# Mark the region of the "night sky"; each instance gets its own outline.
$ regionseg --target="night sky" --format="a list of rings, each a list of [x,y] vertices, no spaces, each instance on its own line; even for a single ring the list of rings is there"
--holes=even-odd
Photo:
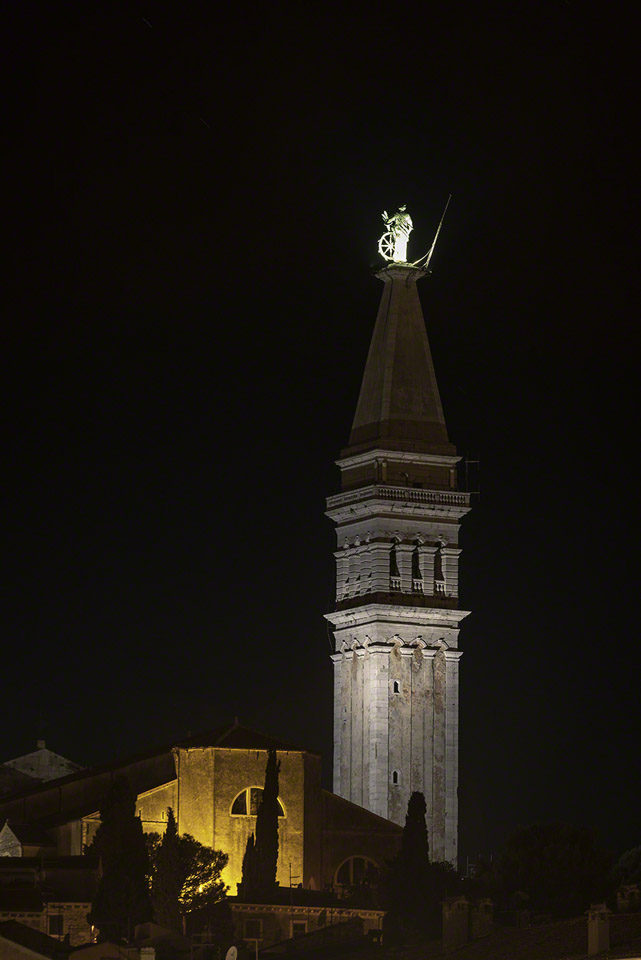
[[[410,257],[426,253],[449,192],[453,197],[428,278],[419,287],[451,439],[463,455],[481,461],[481,496],[462,533],[462,607],[474,611],[462,627],[460,845],[464,855],[495,852],[514,825],[553,819],[594,826],[616,854],[640,842],[638,568],[636,296],[631,288],[639,257],[633,93],[636,71],[632,19],[583,2],[388,5],[141,3],[36,4],[23,0],[4,9],[5,256],[4,309],[4,550],[0,756],[5,760],[34,749],[36,739],[82,764],[109,760],[234,720],[322,752],[330,785],[332,686],[325,613],[333,606],[333,538],[323,499],[339,487],[335,460],[348,437],[382,286],[372,275],[383,212],[406,202],[414,221]]]

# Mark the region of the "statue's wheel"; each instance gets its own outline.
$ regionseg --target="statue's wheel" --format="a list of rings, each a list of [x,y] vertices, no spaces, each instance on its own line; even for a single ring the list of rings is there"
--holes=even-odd
[[[391,232],[387,232],[379,239],[378,246],[378,250],[381,256],[383,256],[386,260],[390,261],[394,259],[394,255],[395,243],[394,238]]]

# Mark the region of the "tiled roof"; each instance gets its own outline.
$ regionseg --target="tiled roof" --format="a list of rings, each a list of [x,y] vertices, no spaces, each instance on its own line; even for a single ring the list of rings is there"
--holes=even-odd
[[[21,946],[39,955],[50,958],[59,958],[68,956],[68,949],[59,941],[14,920],[0,923],[0,939],[4,939]]]

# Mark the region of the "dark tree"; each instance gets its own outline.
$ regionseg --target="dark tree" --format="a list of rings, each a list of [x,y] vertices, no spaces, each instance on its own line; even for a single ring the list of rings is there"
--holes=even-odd
[[[278,796],[280,761],[276,760],[276,750],[270,749],[268,753],[263,793],[257,814],[255,836],[251,835],[248,840],[243,860],[242,888],[242,896],[245,901],[257,900],[261,901],[268,900],[273,896],[277,885],[276,880],[279,844],[278,835],[278,818],[280,809]]]
[[[183,933],[185,917],[198,910],[204,916],[225,896],[227,888],[219,876],[229,860],[227,855],[203,845],[188,834],[179,836],[173,809],[168,807],[166,831],[162,837],[152,833],[148,838],[152,900],[155,918],[157,923]]]
[[[449,892],[456,879],[455,872],[449,864],[431,863],[429,859],[429,847],[426,822],[426,805],[423,793],[413,792],[409,800],[400,852],[391,863],[382,883],[382,901],[387,912],[385,923],[388,938],[393,941],[403,941],[430,936],[437,936],[440,929],[440,906],[442,898]]]
[[[619,883],[631,884],[636,883],[641,883],[641,846],[637,846],[623,853],[617,862],[612,872],[614,881],[618,884]]]
[[[147,881],[148,859],[141,821],[135,814],[136,797],[125,777],[117,777],[111,785],[103,801],[100,811],[101,822],[90,850],[99,857],[101,874],[95,898],[88,916],[88,921],[98,928],[100,940],[130,940],[135,926],[152,919],[152,910]]]
[[[557,917],[576,916],[584,912],[591,902],[604,900],[609,890],[610,855],[598,846],[590,830],[555,823],[519,829],[509,839],[498,861],[497,870],[507,903],[520,901],[535,911]]]
[[[248,838],[243,858],[241,882],[239,893],[241,894],[242,899],[248,902],[255,897],[258,888],[257,863],[255,849],[255,840],[253,832]]]
[[[182,916],[179,904],[184,879],[180,855],[177,824],[172,809],[168,807],[167,816],[167,826],[162,839],[154,835],[148,840],[150,857],[152,902],[156,923],[182,933]]]

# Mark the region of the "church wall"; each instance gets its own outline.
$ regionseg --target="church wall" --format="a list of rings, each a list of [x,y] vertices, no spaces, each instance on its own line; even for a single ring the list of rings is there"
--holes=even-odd
[[[82,855],[84,851],[83,844],[83,827],[81,819],[76,819],[60,825],[52,829],[52,833],[56,839],[56,849],[58,854],[64,856],[77,856]]]
[[[167,811],[170,806],[176,816],[176,810],[178,786],[177,779],[169,783],[157,787],[138,796],[136,806],[136,811],[142,822],[144,833],[164,833],[167,821]]]
[[[214,838],[214,752],[212,748],[179,749],[175,747],[174,751],[178,781],[176,811],[179,834],[187,833],[193,836],[201,843],[210,847],[215,847]]]
[[[231,805],[240,791],[251,786],[263,788],[267,758],[267,751],[217,748],[176,749],[179,784],[177,803],[179,831],[190,833],[199,841],[227,853],[229,861],[222,875],[232,894],[236,894],[236,885],[242,878],[242,861],[248,837],[255,831],[256,816],[231,816]],[[304,752],[277,751],[281,766],[279,777],[279,797],[285,809],[285,817],[279,819],[279,854],[277,878],[281,885],[288,886],[290,874],[302,883],[304,875],[303,850],[304,826]]]
[[[371,859],[381,867],[399,851],[403,828],[324,790],[322,796],[323,809],[322,848],[323,861],[322,870],[324,888],[332,886],[334,882],[336,871],[345,860],[354,856],[364,856]]]
[[[321,760],[317,755],[305,753],[303,757],[304,774],[303,845],[304,860],[303,871],[303,886],[307,889],[321,889],[323,884],[322,875],[322,859],[321,840],[322,818],[321,783]]]

